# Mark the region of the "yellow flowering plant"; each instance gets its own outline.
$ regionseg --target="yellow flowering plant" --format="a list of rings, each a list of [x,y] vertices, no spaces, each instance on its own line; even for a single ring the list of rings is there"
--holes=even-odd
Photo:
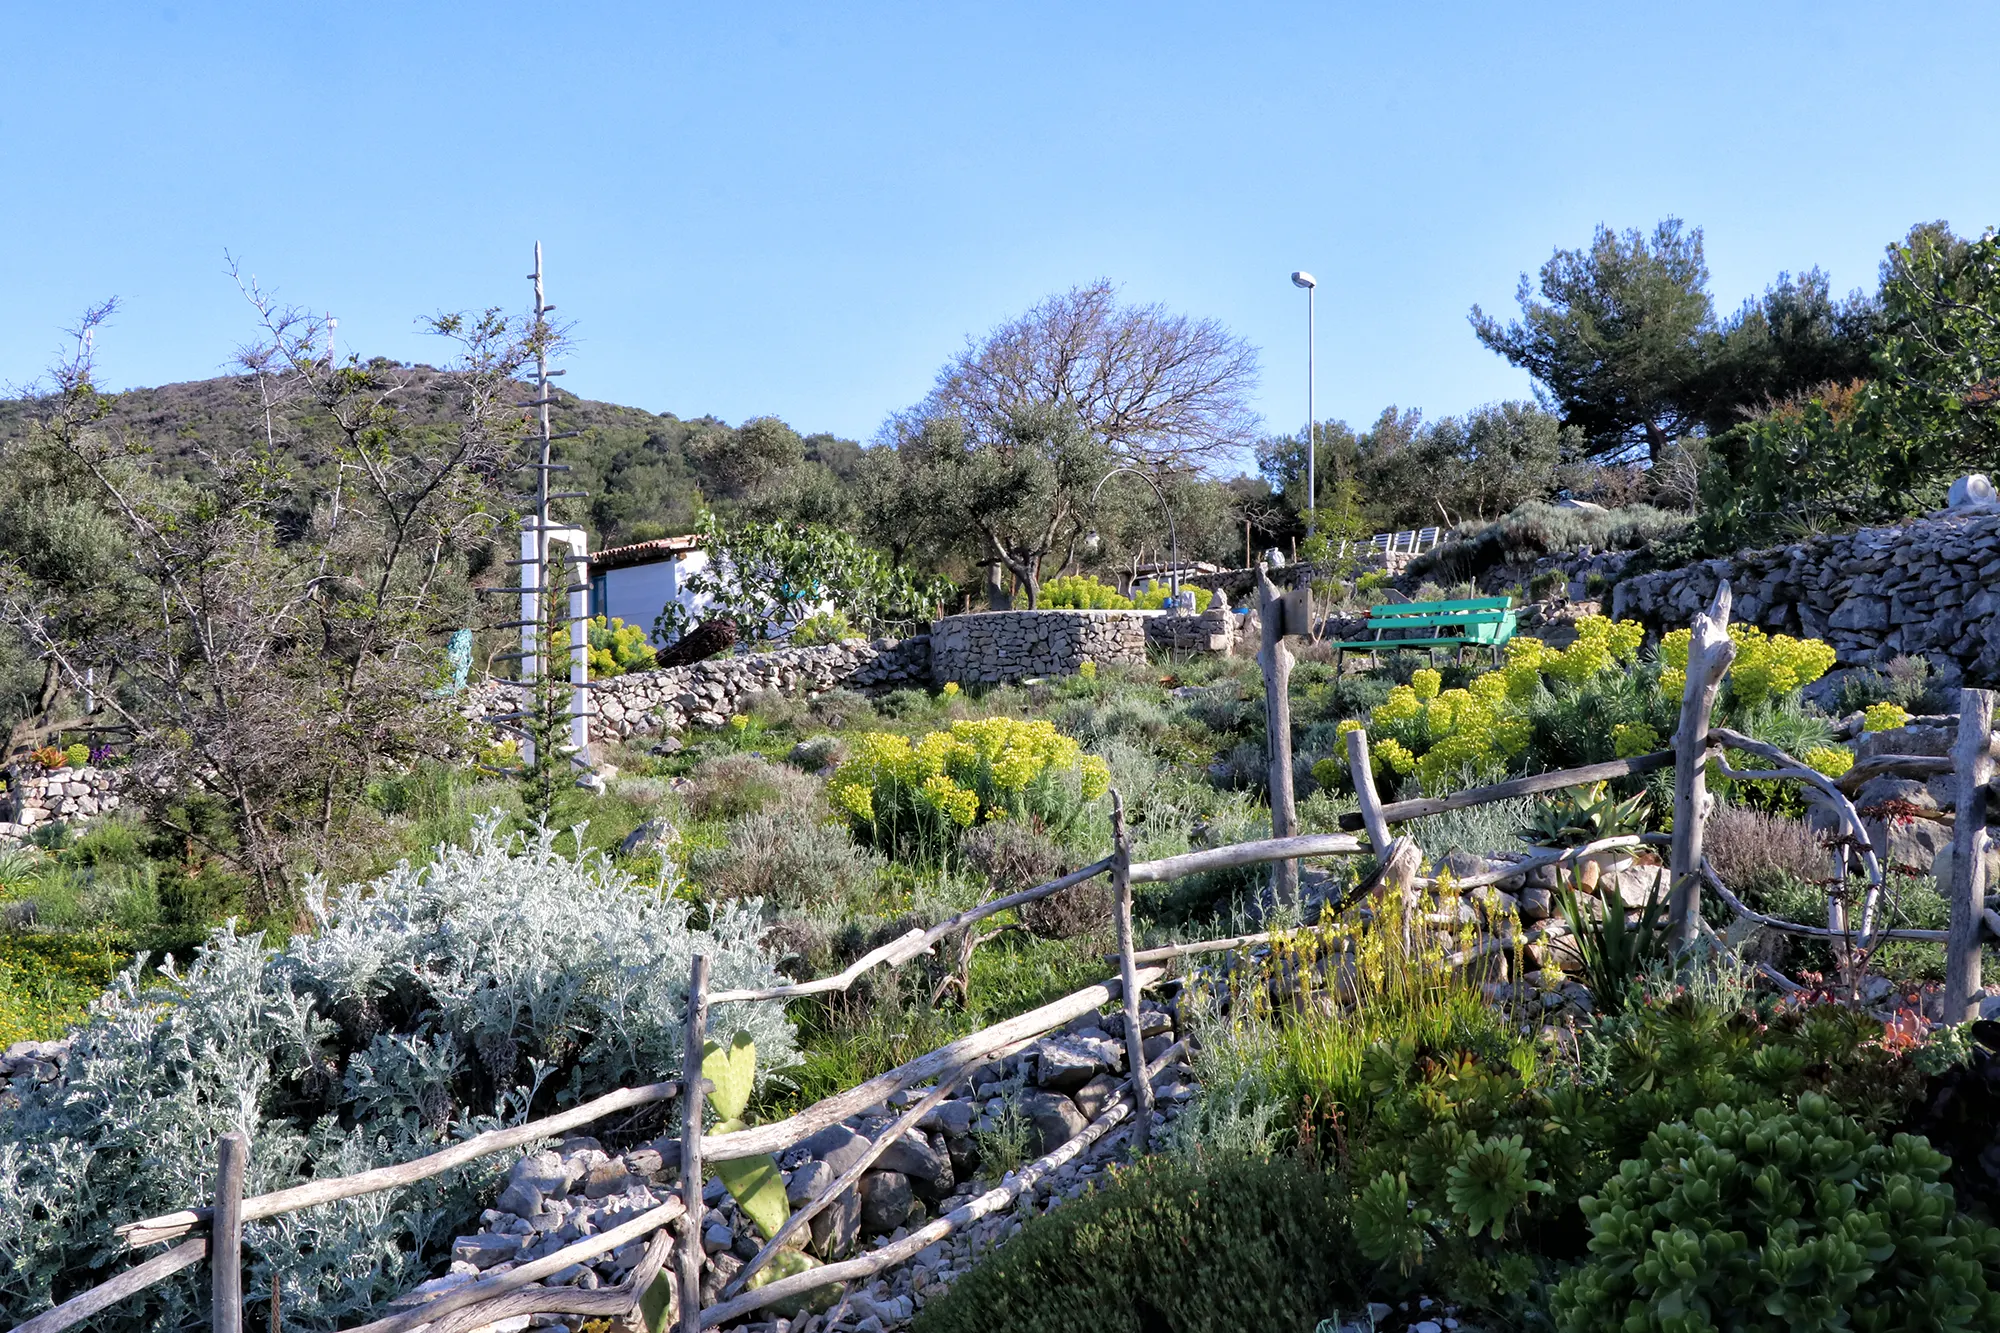
[[[1558,652],[1532,637],[1516,637],[1506,647],[1506,665],[1475,676],[1464,688],[1444,689],[1442,673],[1428,666],[1414,671],[1409,684],[1393,687],[1365,721],[1349,719],[1339,723],[1339,735],[1366,724],[1370,732],[1372,764],[1378,778],[1416,774],[1427,791],[1438,791],[1465,778],[1497,775],[1525,753],[1534,733],[1529,710],[1549,679],[1580,686],[1618,664],[1634,662],[1644,632],[1639,623],[1588,615],[1577,623],[1578,638],[1570,647]]]
[[[1871,732],[1894,730],[1906,726],[1913,716],[1896,703],[1884,701],[1869,706],[1864,712],[1864,730]]]
[[[879,844],[937,854],[949,849],[960,831],[977,823],[1005,817],[1034,817],[1055,830],[1065,827],[1109,788],[1109,769],[1103,758],[1083,753],[1076,741],[1060,733],[1049,720],[996,717],[958,722],[917,739],[874,731],[860,737],[828,783],[831,804],[848,816],[858,835]]]
[[[1733,702],[1750,707],[1781,699],[1823,676],[1835,663],[1835,650],[1823,641],[1768,634],[1753,625],[1731,624],[1727,631],[1737,650],[1727,680]],[[1665,666],[1660,679],[1661,689],[1678,696],[1684,689],[1693,630],[1682,627],[1662,637],[1659,654]]]

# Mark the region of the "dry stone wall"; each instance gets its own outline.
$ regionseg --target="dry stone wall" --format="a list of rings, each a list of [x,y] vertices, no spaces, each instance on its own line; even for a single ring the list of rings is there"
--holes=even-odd
[[[1705,561],[1681,569],[1641,575],[1617,583],[1611,614],[1639,619],[1654,633],[1687,625],[1708,602],[1723,579],[1730,581],[1735,600],[1732,619],[1782,632],[1827,640],[1837,650],[1840,666],[1878,665],[1902,653],[1927,656],[1944,682],[1991,686],[2000,680],[2000,514],[1990,505],[1939,514],[1898,527],[1867,528],[1848,534]]]
[[[1028,610],[949,616],[933,623],[931,634],[931,674],[935,684],[994,685],[1032,677],[1074,675],[1085,660],[1100,664],[1145,662],[1149,621],[1162,615],[1152,611],[1068,610]]]
[[[34,762],[15,766],[8,774],[8,790],[0,812],[0,843],[23,841],[37,828],[52,823],[77,823],[117,809],[124,781],[122,771],[93,766],[69,767],[46,771]]]
[[[836,644],[715,658],[688,666],[629,673],[603,681],[591,693],[598,714],[592,729],[595,735],[620,738],[676,732],[691,726],[720,727],[754,695],[766,691],[812,697],[840,687],[866,694],[928,684],[931,672],[929,636],[920,635],[905,639],[849,640]],[[473,721],[510,709],[516,690],[490,681],[473,692],[465,714]]]

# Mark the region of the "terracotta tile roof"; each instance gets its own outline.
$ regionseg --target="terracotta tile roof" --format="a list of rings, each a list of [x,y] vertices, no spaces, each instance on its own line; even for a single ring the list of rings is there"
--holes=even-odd
[[[701,546],[703,539],[698,533],[681,536],[660,538],[602,549],[590,555],[589,563],[592,573],[665,561],[690,552]]]

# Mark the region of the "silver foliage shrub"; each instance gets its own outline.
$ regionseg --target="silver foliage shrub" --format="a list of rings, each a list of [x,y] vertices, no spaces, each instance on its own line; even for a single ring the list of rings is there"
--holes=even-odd
[[[97,1005],[71,1052],[66,1082],[39,1087],[19,1080],[0,1112],[0,1312],[10,1324],[129,1267],[113,1227],[209,1198],[218,1137],[235,1128],[251,1135],[250,1194],[408,1159],[456,1139],[621,1087],[678,1073],[690,957],[706,951],[717,989],[779,983],[753,901],[718,905],[706,929],[696,930],[691,907],[660,886],[640,884],[596,853],[563,853],[554,833],[506,838],[487,820],[468,844],[362,884],[312,892],[317,928],[274,951],[259,937],[220,929],[189,963],[145,982],[129,971]],[[262,1302],[279,1274],[287,1328],[332,1329],[440,1270],[440,1251],[475,1218],[497,1161],[404,1189],[248,1225],[249,1302]],[[206,1324],[207,1267],[199,1266],[100,1317],[93,1327],[120,1330],[192,1329]],[[780,1005],[731,1005],[713,1015],[717,1028],[753,1034],[762,1070],[789,1064],[797,1049]]]

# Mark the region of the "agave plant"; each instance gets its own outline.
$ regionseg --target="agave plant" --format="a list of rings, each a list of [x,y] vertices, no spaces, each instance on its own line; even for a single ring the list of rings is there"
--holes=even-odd
[[[1598,1010],[1612,1014],[1621,1012],[1632,981],[1669,955],[1669,934],[1657,883],[1649,892],[1636,925],[1628,925],[1623,904],[1614,893],[1606,896],[1601,913],[1589,911],[1581,900],[1575,878],[1557,890],[1557,902],[1571,933],[1571,940],[1582,963],[1582,977]]]
[[[1610,792],[1607,783],[1600,782],[1578,791],[1566,791],[1536,802],[1518,835],[1532,845],[1548,847],[1579,846],[1608,838],[1638,834],[1648,826],[1651,805],[1644,791],[1622,801]]]

